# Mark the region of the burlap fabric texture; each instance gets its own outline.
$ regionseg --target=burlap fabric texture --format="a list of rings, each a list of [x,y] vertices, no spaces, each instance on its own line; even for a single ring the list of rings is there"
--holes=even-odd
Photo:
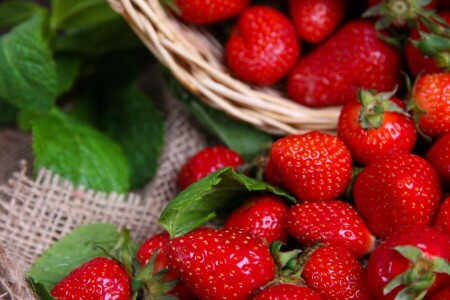
[[[35,177],[30,177],[31,159],[31,137],[16,130],[0,130],[0,179],[5,180],[0,183],[0,299],[34,299],[24,280],[26,272],[37,258],[56,241],[82,224],[104,222],[114,224],[120,229],[125,226],[130,230],[134,241],[138,243],[143,241],[151,235],[162,230],[157,223],[160,213],[168,201],[177,194],[176,180],[177,172],[186,159],[208,144],[205,135],[185,110],[163,87],[153,98],[159,97],[165,114],[165,143],[156,177],[142,189],[126,195],[110,194],[92,191],[81,186],[76,186],[47,170],[40,170]],[[17,171],[10,175],[11,170]]]

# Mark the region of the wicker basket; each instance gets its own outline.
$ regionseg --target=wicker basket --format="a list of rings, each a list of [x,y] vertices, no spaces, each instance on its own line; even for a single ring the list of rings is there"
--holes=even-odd
[[[335,131],[339,114],[339,107],[317,109],[302,106],[284,97],[282,93],[272,88],[252,86],[231,76],[224,64],[223,47],[211,34],[199,27],[186,24],[175,17],[161,5],[159,0],[108,0],[112,8],[122,15],[141,40],[159,61],[163,65],[169,69],[179,82],[208,105],[223,111],[233,117],[251,124],[266,132],[276,134],[291,134],[300,133],[311,130]]]

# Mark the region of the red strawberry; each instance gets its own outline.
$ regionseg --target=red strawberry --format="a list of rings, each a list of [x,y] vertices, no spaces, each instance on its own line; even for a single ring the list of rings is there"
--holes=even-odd
[[[431,137],[439,137],[450,132],[450,73],[436,73],[434,74],[427,74],[418,78],[412,91],[412,97],[410,105],[413,109],[413,116],[417,119],[420,130],[425,134]]]
[[[450,236],[450,197],[449,195],[441,204],[438,213],[433,226],[446,233]]]
[[[377,299],[402,299],[401,294],[402,296],[410,295],[404,299],[422,299],[423,296],[429,295],[438,289],[450,284],[450,266],[449,262],[450,258],[450,236],[447,235],[432,227],[416,226],[406,226],[398,230],[387,238],[370,256],[367,269],[369,281],[369,288],[373,294],[377,296]]]
[[[347,7],[347,0],[289,0],[289,8],[290,14],[301,40],[312,43],[317,43],[321,42],[334,32],[344,19]]]
[[[224,227],[234,227],[242,229],[252,233],[265,239],[268,244],[270,244],[275,241],[287,241],[289,236],[286,226],[286,214],[289,208],[289,206],[278,196],[270,194],[254,195],[248,199],[237,209],[229,216]]]
[[[241,12],[249,6],[250,0],[180,0],[175,0],[176,12],[181,19],[187,22],[195,24],[208,24],[215,23],[238,16]]]
[[[90,260],[72,271],[51,289],[51,295],[59,300],[68,299],[119,299],[127,300],[131,299],[131,280],[121,265],[115,260],[103,257],[98,257]]]
[[[444,68],[443,67],[439,67],[435,58],[431,56],[425,54],[414,45],[412,41],[418,41],[420,37],[419,29],[415,28],[410,31],[408,40],[406,44],[405,51],[406,59],[409,71],[415,77],[420,74],[428,74],[442,72]],[[450,23],[450,11],[446,12],[441,12],[437,14],[448,23]],[[428,32],[427,28],[420,23],[420,31]]]
[[[291,70],[300,54],[300,44],[297,37],[294,26],[288,17],[279,11],[270,7],[255,5],[243,12],[237,23],[233,28],[230,36],[226,44],[226,60],[229,67],[236,76],[240,79],[249,82],[262,85],[270,85],[279,81]]]
[[[261,238],[257,237],[250,233],[236,228],[210,229],[203,228],[171,240],[166,250],[170,266],[200,299],[246,299],[260,287],[266,284],[275,277],[275,265],[268,248]]]
[[[372,22],[364,20],[354,20],[347,23],[326,41],[308,54],[300,59],[298,63],[290,73],[288,77],[286,89],[289,97],[300,104],[317,107],[322,106],[340,105],[356,99],[358,90],[362,88],[373,89],[380,91],[390,91],[400,83],[401,59],[398,52],[389,45],[378,38],[378,34]]]
[[[272,145],[269,159],[273,161],[274,166],[281,177],[284,186],[297,197],[300,201],[314,202],[325,201],[334,199],[343,193],[349,184],[351,176],[351,159],[350,152],[342,141],[336,137],[332,135],[316,131],[312,131],[304,134],[287,136],[279,139]]]
[[[433,295],[432,296],[429,300],[446,300],[450,299],[450,286],[444,288]]]
[[[306,246],[311,246],[318,242],[334,246],[339,246],[346,249],[351,252],[358,258],[372,252],[375,246],[375,237],[369,230],[357,211],[349,204],[345,202],[337,200],[315,203],[302,203],[292,206],[289,211],[287,218],[287,227],[291,235],[298,241]]]
[[[348,300],[349,299],[361,299],[368,300],[372,298],[368,291],[366,273],[359,261],[348,251],[343,248],[334,246],[323,246],[313,251],[312,254],[306,251],[304,267],[301,275],[308,287],[312,288],[324,299]]]
[[[154,264],[153,268],[153,275],[163,270],[168,269],[168,262],[165,253],[165,246],[170,242],[169,234],[166,232],[162,232],[151,237],[144,241],[138,250],[137,254],[137,258],[142,267],[144,267],[150,259],[155,251],[158,251]],[[178,281],[177,285],[171,290],[166,293],[177,296],[180,299],[195,299],[195,297],[186,285],[182,281]],[[164,276],[163,280],[166,281],[178,279],[178,276],[171,270]]]
[[[450,2],[447,0],[437,0],[438,4],[438,9],[441,10],[450,10]]]
[[[353,190],[355,204],[373,233],[378,236],[383,238],[395,231],[398,227],[410,224],[427,225],[431,223],[437,212],[442,195],[441,187],[437,173],[425,159],[413,154],[401,154],[399,155],[389,155],[381,158],[369,164],[356,178]]]
[[[251,298],[251,300],[320,300],[323,298],[313,290],[307,287],[294,284],[290,283],[281,283],[277,284],[270,285],[264,288]]]
[[[244,162],[243,158],[238,154],[232,150],[222,146],[211,146],[203,149],[196,153],[193,157],[189,158],[181,168],[178,177],[178,185],[180,189],[184,189],[196,181],[226,166],[237,167],[243,164]]]
[[[270,156],[267,161],[267,163],[266,167],[264,171],[264,180],[269,183],[283,188],[283,183],[281,177],[274,164],[270,158]]]
[[[432,165],[437,172],[444,186],[445,187],[450,188],[450,133],[447,133],[434,142],[425,155],[426,160]]]
[[[384,93],[376,94],[370,91],[364,90],[360,90],[359,101],[348,102],[342,109],[339,117],[338,126],[338,136],[342,139],[349,149],[354,160],[362,165],[366,165],[370,162],[386,154],[407,153],[411,152],[415,145],[417,138],[417,132],[414,121],[396,104],[401,100],[393,98],[393,93]]]

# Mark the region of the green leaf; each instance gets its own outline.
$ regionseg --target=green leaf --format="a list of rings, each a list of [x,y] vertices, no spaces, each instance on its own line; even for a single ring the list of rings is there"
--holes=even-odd
[[[172,201],[171,200],[160,215],[159,222],[169,233],[173,237],[177,237],[203,225],[207,222],[216,217],[217,213],[231,209],[235,207],[244,199],[252,193],[259,192],[269,192],[285,198],[296,204],[296,199],[282,190],[262,181],[259,181],[236,172],[230,167],[225,167],[204,178],[192,184],[180,193]]]
[[[35,170],[44,167],[53,171],[70,180],[75,184],[81,184],[93,189],[109,192],[113,191],[126,193],[129,189],[129,166],[126,158],[120,146],[108,137],[95,129],[72,118],[58,111],[52,111],[52,113],[33,121],[32,129],[34,136],[33,148],[35,157]]]
[[[18,113],[18,109],[14,106],[7,102],[1,99],[0,100],[0,125],[6,125],[13,124],[16,120]]]
[[[35,282],[32,278],[28,278],[28,283],[38,297],[39,300],[52,300],[56,299],[51,295],[50,290],[46,288],[43,284]]]
[[[82,63],[82,58],[79,56],[66,54],[68,55],[60,55],[56,57],[57,84],[57,94],[60,95],[66,92],[71,90],[75,82],[78,77],[81,67]]]
[[[172,93],[187,106],[190,111],[204,128],[220,139],[223,143],[241,155],[248,162],[258,155],[269,149],[273,142],[273,137],[263,132],[248,124],[231,118],[221,111],[210,107],[199,100],[198,97],[188,91],[172,76],[165,71],[165,78]]]
[[[51,290],[51,288],[68,274],[72,270],[93,258],[106,255],[104,250],[109,251],[115,246],[119,238],[119,233],[114,225],[108,224],[92,224],[79,227],[72,232],[65,236],[54,244],[40,257],[36,260],[29,273],[30,276],[35,283],[42,284],[47,290]]]
[[[19,25],[3,36],[0,40],[0,97],[8,101],[14,105],[22,109],[33,110],[48,110],[53,106],[56,96],[57,85],[55,64],[50,50],[44,38],[44,23],[46,18],[44,14],[37,14],[27,21]]]
[[[105,94],[105,100],[107,100],[101,112],[101,127],[107,134],[121,145],[128,160],[131,170],[131,188],[136,188],[142,186],[155,176],[159,164],[159,160],[164,141],[164,121],[161,113],[150,99],[134,86],[118,89],[114,89]]]
[[[120,18],[120,15],[113,11],[106,0],[53,0],[51,6],[51,27],[57,29],[64,29],[74,27],[86,26],[100,23]]]
[[[37,13],[45,10],[44,8],[34,3],[28,1],[14,0],[8,0],[0,4],[0,28],[9,28],[27,20],[33,16]]]
[[[56,51],[82,54],[87,55],[98,55],[113,50],[126,50],[135,49],[139,47],[143,47],[142,43],[122,18],[90,26],[68,30],[66,31],[56,39],[53,46]]]

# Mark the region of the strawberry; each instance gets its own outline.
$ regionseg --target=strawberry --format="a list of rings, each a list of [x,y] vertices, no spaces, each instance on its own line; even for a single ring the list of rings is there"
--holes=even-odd
[[[433,227],[435,227],[444,232],[450,235],[450,197],[449,195],[441,204],[436,218],[434,221]]]
[[[228,148],[221,146],[210,146],[199,151],[193,156],[187,160],[181,168],[178,175],[178,187],[183,190],[196,181],[224,167],[229,166],[236,168],[244,163],[243,158],[236,152]]]
[[[280,175],[275,166],[270,157],[267,160],[267,164],[264,171],[264,180],[269,183],[279,187],[283,187],[283,182]]]
[[[61,300],[66,299],[119,299],[127,300],[131,299],[131,281],[124,269],[117,261],[109,258],[101,257],[97,257],[90,260],[73,270],[51,289],[51,295],[57,299]]]
[[[437,212],[442,195],[441,186],[437,173],[425,159],[413,154],[398,154],[385,156],[367,165],[358,176],[355,181],[353,191],[354,200],[357,208],[362,215],[372,232],[379,237],[384,238],[401,226],[412,224],[428,225],[432,222]]]
[[[251,300],[320,300],[323,298],[313,290],[305,286],[301,286],[296,284],[288,283],[280,283],[278,284],[268,285],[251,298]]]
[[[389,236],[374,251],[369,258],[367,271],[369,280],[369,288],[373,294],[377,296],[377,299],[421,299],[425,296],[430,295],[435,291],[450,284],[450,236],[434,228],[425,226],[411,225],[399,229]]]
[[[311,248],[301,258],[304,262],[303,268],[301,275],[307,286],[314,290],[324,299],[334,299],[338,300],[351,299],[361,299],[368,300],[372,298],[368,291],[367,283],[367,279],[365,271],[360,263],[353,254],[343,248],[335,246],[322,246],[317,249]]]
[[[183,20],[189,23],[202,25],[215,23],[238,16],[244,10],[249,6],[250,0],[174,0],[174,5],[173,9],[178,16]]]
[[[433,295],[428,299],[431,300],[446,300],[450,299],[450,286],[447,287],[442,289]]]
[[[448,92],[450,88],[450,73],[436,73],[432,74],[425,74],[417,79],[412,90],[411,100],[409,104],[418,123],[420,130],[425,134],[431,137],[439,137],[450,132],[450,93]]]
[[[417,132],[414,121],[410,117],[397,103],[401,101],[393,96],[393,92],[377,94],[371,91],[361,90],[359,94],[358,101],[348,102],[342,109],[339,118],[337,131],[339,136],[348,147],[354,160],[362,165],[366,165],[370,162],[386,154],[404,153],[408,153],[412,151],[415,145],[417,138]]]
[[[450,133],[447,133],[434,142],[428,150],[425,155],[425,159],[432,165],[437,172],[444,186],[445,187],[450,188]]]
[[[358,213],[350,204],[339,200],[331,200],[333,201],[314,203],[300,203],[291,207],[287,216],[287,227],[289,232],[297,241],[306,246],[311,246],[318,242],[334,246],[339,246],[346,249],[351,252],[358,258],[362,257],[372,251],[375,246],[375,237],[369,230],[367,226]]]
[[[225,227],[234,227],[242,229],[252,233],[265,239],[268,244],[270,244],[275,241],[287,241],[289,237],[289,234],[286,227],[286,214],[290,207],[284,202],[282,198],[272,194],[262,194],[260,195],[255,195],[247,199],[239,208],[232,212],[226,221]]]
[[[270,151],[269,160],[272,160],[275,167],[283,182],[283,186],[297,197],[301,201],[313,202],[326,201],[334,199],[343,193],[349,184],[351,176],[351,159],[350,152],[342,141],[338,138],[329,134],[316,131],[312,131],[307,133],[299,135],[291,135],[278,139],[272,146]]]
[[[166,249],[169,265],[200,299],[246,299],[260,287],[268,283],[275,275],[275,264],[271,256],[269,249],[262,239],[248,232],[235,228],[225,228],[217,229],[201,228],[171,240]]]
[[[289,10],[300,39],[310,43],[319,43],[321,42],[334,32],[344,19],[347,7],[347,0],[289,0]]]
[[[233,28],[230,36],[226,44],[225,54],[227,64],[233,73],[240,79],[252,83],[262,85],[271,85],[281,80],[292,68],[300,55],[301,49],[295,30],[294,26],[289,18],[279,11],[273,8],[266,6],[254,5],[242,13],[237,23]]]
[[[424,32],[428,33],[429,31],[421,22],[419,28],[415,28],[410,31],[408,40],[405,47],[405,54],[408,67],[411,74],[415,77],[419,75],[435,73],[442,72],[446,63],[443,62],[443,66],[439,66],[437,60],[441,54],[438,50],[435,56],[428,55],[424,53],[419,49],[421,36],[420,32]],[[438,14],[442,19],[448,23],[450,23],[450,10],[445,12],[439,12]],[[424,39],[421,43],[429,43]]]
[[[145,267],[148,262],[151,258],[154,252],[157,251],[156,258],[154,262],[153,271],[153,275],[163,270],[168,269],[168,262],[165,253],[165,246],[169,243],[170,239],[168,232],[163,232],[150,237],[144,241],[138,250],[136,256],[141,266]],[[173,295],[183,300],[186,299],[195,299],[195,297],[188,287],[183,282],[179,280],[174,288],[168,291],[167,294]],[[164,277],[162,281],[166,281],[178,279],[178,276],[172,271],[170,269]]]
[[[400,83],[401,59],[398,52],[389,45],[378,38],[378,34],[372,22],[365,20],[352,20],[346,24],[322,44],[300,59],[288,76],[286,90],[289,97],[293,100],[301,104],[314,107],[340,105],[356,99],[358,90],[362,88],[373,89],[380,91],[390,91]]]

